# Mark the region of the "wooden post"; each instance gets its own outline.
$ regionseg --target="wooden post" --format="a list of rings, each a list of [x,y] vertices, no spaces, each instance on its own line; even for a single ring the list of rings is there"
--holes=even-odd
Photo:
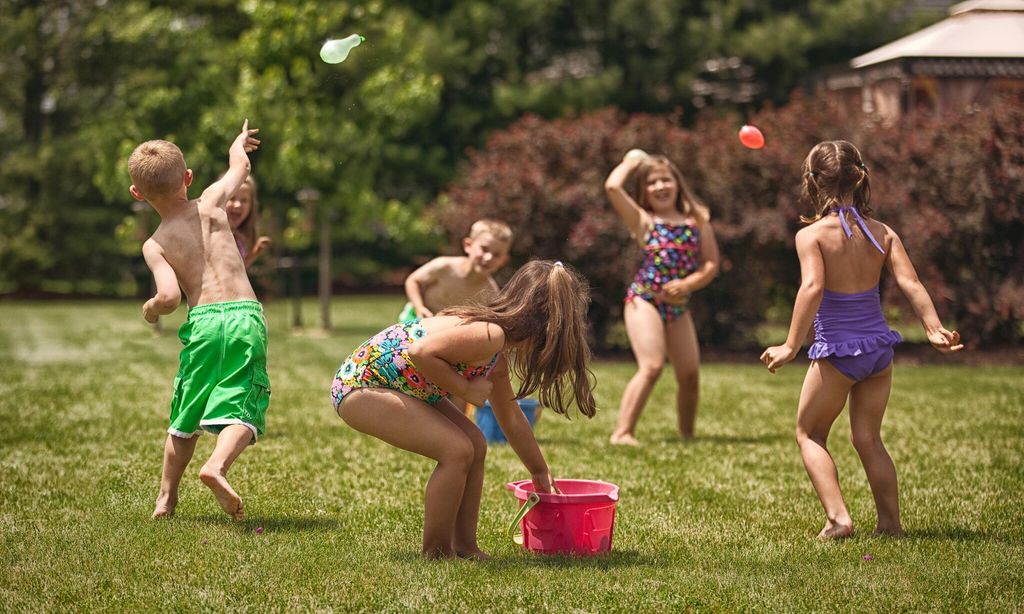
[[[320,202],[321,196],[318,191],[308,188],[299,192],[298,199],[304,203],[309,202],[313,204],[313,208],[317,209],[316,205],[319,204],[319,224],[320,228],[318,274],[318,294],[321,310],[321,327],[324,332],[331,331],[330,312],[331,284],[330,264],[331,260],[331,223],[332,215],[329,208]]]

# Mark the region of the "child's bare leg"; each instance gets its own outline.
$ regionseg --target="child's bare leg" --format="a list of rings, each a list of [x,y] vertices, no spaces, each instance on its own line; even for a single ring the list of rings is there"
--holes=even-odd
[[[178,499],[178,490],[182,476],[193,455],[198,437],[184,438],[170,435],[166,437],[160,491],[152,517],[157,518],[173,516]]]
[[[875,502],[879,521],[874,533],[897,536],[903,533],[900,518],[897,475],[894,464],[880,437],[881,425],[891,389],[892,367],[855,385],[850,393],[850,411],[851,433],[854,446],[863,464]]]
[[[253,432],[247,426],[240,424],[233,424],[225,427],[218,435],[216,446],[211,456],[199,472],[200,480],[212,491],[223,510],[236,521],[244,521],[243,501],[227,481],[226,476],[228,471],[235,460],[253,439]]]
[[[692,439],[695,431],[695,420],[699,397],[699,347],[696,330],[688,311],[667,326],[667,348],[677,381],[677,407],[679,432],[683,439]]]
[[[656,307],[640,299],[634,299],[625,305],[624,314],[627,333],[638,367],[636,374],[631,378],[624,390],[616,426],[610,440],[614,444],[638,445],[634,432],[638,419],[648,399],[649,395],[663,368],[666,354],[666,338],[665,327]]]
[[[366,388],[353,391],[343,402],[339,409],[340,416],[352,428],[380,439],[393,446],[436,460],[438,464],[426,485],[423,544],[422,551],[427,558],[443,558],[456,556],[452,547],[456,521],[475,454],[473,444],[461,429],[445,415],[422,401],[389,389]]]
[[[487,443],[481,432],[454,404],[443,400],[434,406],[449,419],[468,437],[474,448],[473,462],[467,476],[461,504],[457,513],[452,548],[458,557],[486,560],[491,557],[478,547],[477,540],[478,517],[483,485]]]
[[[841,493],[836,466],[827,448],[827,440],[831,426],[844,407],[852,383],[824,360],[813,362],[808,370],[801,393],[797,417],[796,437],[805,467],[826,514],[827,523],[818,536],[824,538],[839,538],[849,536],[853,531],[853,524]]]

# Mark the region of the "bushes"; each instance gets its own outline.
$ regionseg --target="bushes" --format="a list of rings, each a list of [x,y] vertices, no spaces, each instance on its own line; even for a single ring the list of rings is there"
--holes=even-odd
[[[1019,99],[1001,99],[982,110],[955,117],[919,117],[889,128],[846,115],[827,101],[799,96],[781,109],[766,109],[751,118],[765,133],[769,144],[758,152],[742,148],[735,135],[741,121],[734,117],[701,116],[690,130],[681,127],[677,116],[624,115],[607,109],[577,118],[547,121],[530,115],[491,137],[482,150],[470,152],[467,167],[438,203],[439,220],[453,236],[462,237],[471,221],[488,215],[506,220],[516,232],[513,267],[534,256],[572,261],[591,280],[594,302],[591,315],[598,343],[604,343],[609,325],[619,319],[624,290],[640,262],[640,253],[613,212],[603,192],[603,180],[625,151],[633,147],[664,153],[676,161],[698,194],[708,202],[724,258],[720,277],[694,297],[693,304],[702,339],[713,344],[746,344],[770,307],[791,303],[799,280],[799,266],[793,250],[793,234],[798,230],[800,165],[809,148],[821,140],[847,138],[862,148],[871,173],[875,214],[900,233],[943,318],[954,320],[970,345],[1018,341],[1024,312],[1024,195],[1024,110]],[[887,276],[882,288],[887,305],[911,316],[908,306]]]

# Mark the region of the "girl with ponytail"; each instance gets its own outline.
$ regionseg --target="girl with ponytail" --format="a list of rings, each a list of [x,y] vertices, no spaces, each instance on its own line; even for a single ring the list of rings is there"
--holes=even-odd
[[[805,378],[798,405],[796,436],[806,470],[827,516],[819,537],[826,539],[845,538],[853,533],[853,523],[840,490],[836,466],[826,446],[831,426],[848,402],[853,443],[864,467],[877,509],[876,534],[902,535],[895,466],[880,438],[880,429],[891,390],[894,347],[902,337],[888,326],[880,306],[879,281],[883,269],[887,269],[918,315],[932,345],[943,354],[963,349],[958,332],[945,330],[898,235],[891,228],[875,219],[870,209],[870,175],[858,148],[846,141],[826,141],[813,147],[803,164],[803,199],[813,214],[800,219],[810,225],[796,233],[795,242],[803,279],[796,296],[787,342],[766,349],[760,359],[772,373],[795,358],[813,323],[815,339],[808,352],[811,363]]]
[[[489,400],[502,431],[528,470],[538,492],[553,492],[556,486],[528,422],[515,401],[530,395],[539,397],[542,405],[564,415],[573,407],[589,418],[596,413],[586,334],[589,297],[586,282],[574,269],[559,262],[536,260],[522,266],[496,297],[485,304],[449,308],[431,317],[393,325],[362,344],[340,367],[332,388],[333,405],[341,418],[351,427],[395,446],[438,461],[427,484],[422,552],[427,558],[489,558],[477,545],[477,522],[482,488],[486,442],[479,429],[448,398],[451,394],[479,406]],[[521,383],[513,390],[513,378]]]

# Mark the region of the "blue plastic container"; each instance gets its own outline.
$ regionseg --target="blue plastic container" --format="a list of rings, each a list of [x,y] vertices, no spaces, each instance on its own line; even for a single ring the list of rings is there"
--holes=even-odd
[[[502,431],[495,417],[493,410],[488,401],[485,405],[476,409],[475,416],[476,423],[489,443],[498,443],[502,444],[507,443],[507,439],[505,435]],[[535,423],[539,402],[534,399],[522,399],[517,401],[520,407],[532,428]]]

